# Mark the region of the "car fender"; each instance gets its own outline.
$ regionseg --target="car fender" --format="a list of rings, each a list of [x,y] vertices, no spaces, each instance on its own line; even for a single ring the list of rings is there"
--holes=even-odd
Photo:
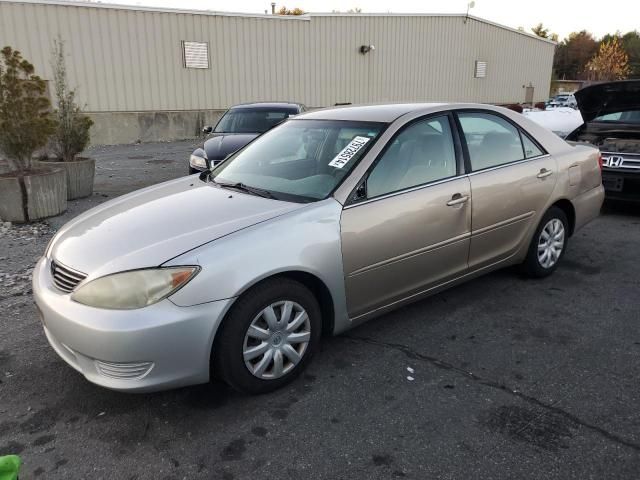
[[[332,296],[334,316],[334,332],[345,331],[350,325],[347,312],[340,234],[340,220],[342,205],[332,198],[307,205],[301,209],[252,226],[185,253],[168,261],[163,265],[201,265],[201,271],[190,283],[169,298],[177,306],[189,306],[238,297],[259,282],[269,277],[291,271],[308,273],[322,281]]]

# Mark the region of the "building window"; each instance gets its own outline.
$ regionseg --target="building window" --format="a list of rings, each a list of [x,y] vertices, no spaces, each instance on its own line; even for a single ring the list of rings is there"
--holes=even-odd
[[[475,61],[474,77],[477,78],[485,78],[486,76],[487,62],[481,61]]]
[[[188,41],[182,41],[183,57],[183,66],[186,68],[207,69],[209,66],[208,43]]]

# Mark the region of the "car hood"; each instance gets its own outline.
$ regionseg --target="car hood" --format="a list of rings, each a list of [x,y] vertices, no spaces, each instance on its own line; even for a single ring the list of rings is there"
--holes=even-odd
[[[157,266],[180,254],[221,237],[253,225],[301,208],[306,205],[268,199],[218,187],[211,183],[205,183],[194,177],[184,177],[135,192],[105,203],[84,213],[64,226],[55,236],[47,253],[58,262],[93,277],[125,270]]]
[[[231,153],[236,151],[244,146],[259,135],[257,134],[215,134],[211,138],[207,139],[204,144],[204,149],[209,160],[221,160]]]
[[[596,84],[586,87],[578,91],[574,94],[579,109],[585,122],[588,122],[601,115],[628,110],[640,110],[640,80],[630,80]]]

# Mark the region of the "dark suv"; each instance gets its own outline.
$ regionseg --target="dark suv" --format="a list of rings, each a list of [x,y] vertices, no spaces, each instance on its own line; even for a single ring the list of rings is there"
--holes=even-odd
[[[587,142],[598,147],[601,151],[603,163],[602,177],[606,198],[611,200],[640,201],[640,80],[630,80],[596,84],[586,87],[575,93],[577,104],[585,123],[567,136],[566,140],[578,142]]]
[[[189,162],[189,171],[191,175],[207,169],[207,158],[214,167],[228,156],[244,146],[259,135],[272,128],[290,116],[296,115],[306,110],[305,106],[297,103],[282,102],[239,104],[230,108],[220,119],[215,127],[208,126],[203,129],[204,133],[210,134],[209,138],[205,141],[203,147],[197,149],[191,154]]]

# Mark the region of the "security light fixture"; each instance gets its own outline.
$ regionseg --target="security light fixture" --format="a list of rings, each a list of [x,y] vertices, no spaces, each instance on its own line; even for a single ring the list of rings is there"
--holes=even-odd
[[[472,1],[468,3],[467,8],[466,16],[465,17],[464,24],[466,24],[469,17],[469,10],[475,7],[475,1],[472,0]]]
[[[373,45],[362,45],[359,50],[360,53],[364,55],[370,52],[375,50],[375,46]]]

